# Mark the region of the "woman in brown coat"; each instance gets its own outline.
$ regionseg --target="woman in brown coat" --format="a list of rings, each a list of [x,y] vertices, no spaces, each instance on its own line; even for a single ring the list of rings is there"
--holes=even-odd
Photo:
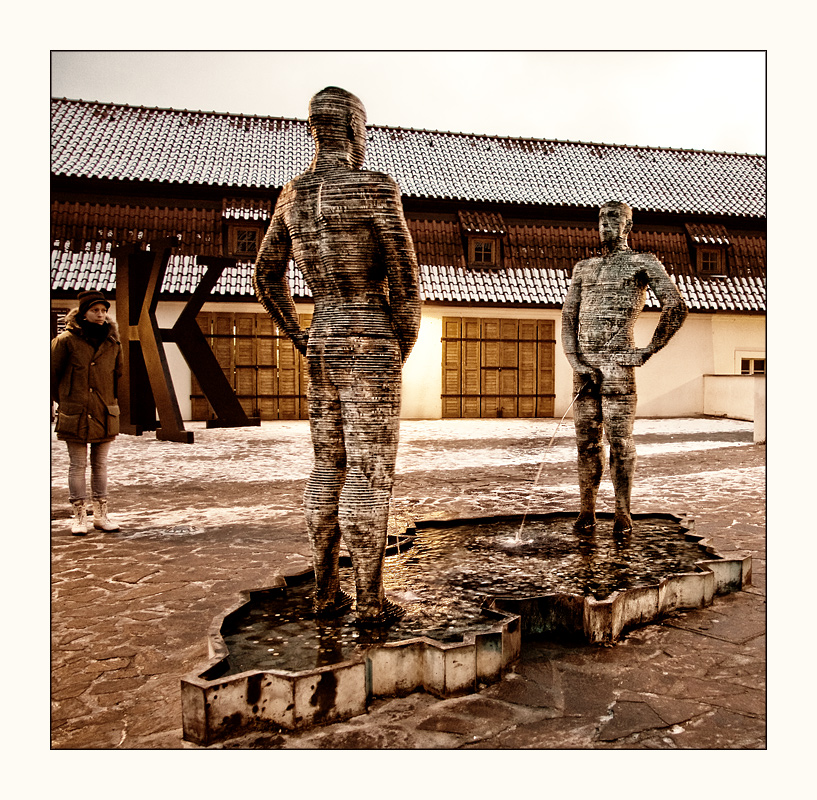
[[[79,306],[66,315],[66,329],[51,342],[51,397],[58,405],[56,429],[57,438],[66,442],[69,454],[69,496],[73,513],[72,533],[79,536],[87,533],[86,505],[87,501],[86,468],[89,443],[91,455],[91,485],[93,504],[93,526],[104,531],[117,531],[120,527],[107,516],[107,457],[110,446],[119,431],[118,383],[122,368],[121,345],[115,320],[107,314],[110,304],[100,291],[85,291],[78,294]]]

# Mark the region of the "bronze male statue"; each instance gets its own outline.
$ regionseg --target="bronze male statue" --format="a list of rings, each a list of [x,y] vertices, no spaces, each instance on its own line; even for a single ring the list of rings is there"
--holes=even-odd
[[[574,371],[574,391],[577,395],[574,417],[578,454],[580,511],[576,524],[577,530],[592,530],[595,525],[595,504],[603,469],[603,430],[610,445],[610,471],[615,493],[614,533],[626,533],[632,529],[630,503],[636,456],[632,433],[636,409],[635,367],[643,365],[652,355],[665,346],[682,324],[688,312],[680,293],[663,266],[653,254],[632,252],[626,240],[632,227],[632,209],[625,202],[611,201],[601,206],[598,220],[603,255],[581,261],[575,267],[563,309],[562,336],[565,354]],[[632,335],[635,322],[645,303],[647,287],[651,288],[661,305],[661,315],[649,346],[637,349]]]
[[[399,430],[401,368],[416,341],[421,318],[417,258],[403,214],[397,183],[386,174],[362,170],[366,145],[365,110],[359,99],[345,90],[330,86],[312,97],[309,107],[309,128],[317,149],[309,169],[283,187],[255,264],[254,285],[258,298],[281,329],[307,358],[309,419],[316,462],[305,489],[305,513],[315,569],[315,612],[323,616],[348,610],[352,599],[340,590],[338,564],[341,538],[350,550],[355,578],[357,619],[364,624],[384,624],[402,615],[402,609],[385,598],[382,573]],[[310,329],[301,329],[285,272],[292,256],[314,297],[314,312]]]

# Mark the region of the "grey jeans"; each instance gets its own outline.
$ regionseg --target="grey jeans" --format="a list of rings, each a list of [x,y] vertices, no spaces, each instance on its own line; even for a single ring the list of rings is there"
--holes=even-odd
[[[69,454],[69,470],[68,477],[70,502],[87,499],[86,473],[88,445],[82,442],[66,441]],[[90,444],[91,460],[91,486],[93,499],[107,498],[107,457],[112,441],[103,442]]]

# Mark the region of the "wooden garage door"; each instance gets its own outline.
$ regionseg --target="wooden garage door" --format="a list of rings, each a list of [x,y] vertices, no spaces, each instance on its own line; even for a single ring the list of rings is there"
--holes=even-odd
[[[553,417],[555,393],[554,382],[555,322],[550,320],[488,319],[443,317],[443,392],[442,396],[443,418],[474,417]]]
[[[308,417],[306,390],[305,360],[286,337],[279,331],[267,314],[217,312],[203,312],[198,315],[197,320],[225,375],[235,390],[242,407],[249,416],[259,416],[262,420],[279,419],[304,419]],[[193,375],[192,380],[192,419],[197,420],[210,419],[215,415]],[[308,327],[312,315],[300,315],[301,327]]]

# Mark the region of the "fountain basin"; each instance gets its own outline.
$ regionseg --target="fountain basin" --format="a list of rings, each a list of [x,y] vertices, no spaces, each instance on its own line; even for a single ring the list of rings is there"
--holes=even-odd
[[[632,538],[612,535],[613,514],[597,513],[601,535],[588,537],[566,533],[576,516],[558,513],[425,521],[415,523],[413,532],[418,535],[437,530],[503,526],[510,532],[518,531],[524,519],[523,540],[527,530],[538,525],[561,527],[561,540],[572,550],[562,554],[543,538],[539,544],[535,539],[527,548],[551,548],[545,559],[552,570],[572,571],[571,575],[561,580],[542,574],[542,592],[532,589],[534,582],[529,576],[508,591],[501,587],[489,593],[486,607],[519,615],[523,636],[545,635],[592,644],[609,644],[615,642],[627,631],[683,609],[702,608],[711,604],[716,596],[740,590],[751,583],[752,559],[748,556],[725,558],[719,555],[707,540],[695,534],[693,518],[671,514],[633,514],[634,530]],[[635,542],[636,532],[653,528],[653,542],[648,535]],[[671,550],[675,549],[663,563],[655,548]],[[514,536],[503,538],[510,550],[514,548]],[[609,560],[601,565],[591,563],[603,557]],[[555,586],[550,592],[544,587],[549,583]],[[460,580],[460,585],[467,586],[467,580]]]
[[[406,616],[374,637],[354,628],[352,615],[318,623],[311,613],[312,570],[279,580],[271,587],[243,592],[237,605],[215,620],[208,634],[210,660],[206,667],[181,679],[184,740],[203,745],[258,730],[293,730],[345,719],[364,713],[373,697],[400,696],[422,689],[443,698],[478,691],[479,685],[496,681],[520,654],[522,636],[544,634],[596,644],[613,644],[628,630],[679,610],[708,606],[717,595],[739,590],[751,582],[751,557],[722,558],[704,538],[696,535],[692,518],[668,514],[636,514],[631,536],[612,535],[612,514],[598,513],[597,531],[589,536],[572,530],[575,514],[549,513],[521,515],[416,522],[388,551],[384,571],[387,592],[406,608]],[[341,582],[352,593],[348,558]]]
[[[422,635],[395,641],[367,639],[365,635],[348,650],[331,653],[326,658],[330,663],[299,669],[291,660],[287,668],[241,669],[225,640],[255,608],[291,601],[303,607],[295,612],[304,627],[316,625],[310,614],[309,591],[314,580],[311,570],[280,580],[276,586],[242,592],[238,604],[214,621],[208,635],[209,662],[206,667],[182,678],[183,739],[202,745],[261,730],[293,730],[346,719],[363,714],[374,697],[403,696],[420,689],[443,698],[476,692],[480,683],[496,682],[508,666],[520,656],[521,637],[519,617],[494,609],[478,609],[472,630],[465,630],[457,642],[442,642]],[[302,663],[314,662],[315,648],[303,648]],[[339,634],[348,626],[344,620],[329,623]]]

